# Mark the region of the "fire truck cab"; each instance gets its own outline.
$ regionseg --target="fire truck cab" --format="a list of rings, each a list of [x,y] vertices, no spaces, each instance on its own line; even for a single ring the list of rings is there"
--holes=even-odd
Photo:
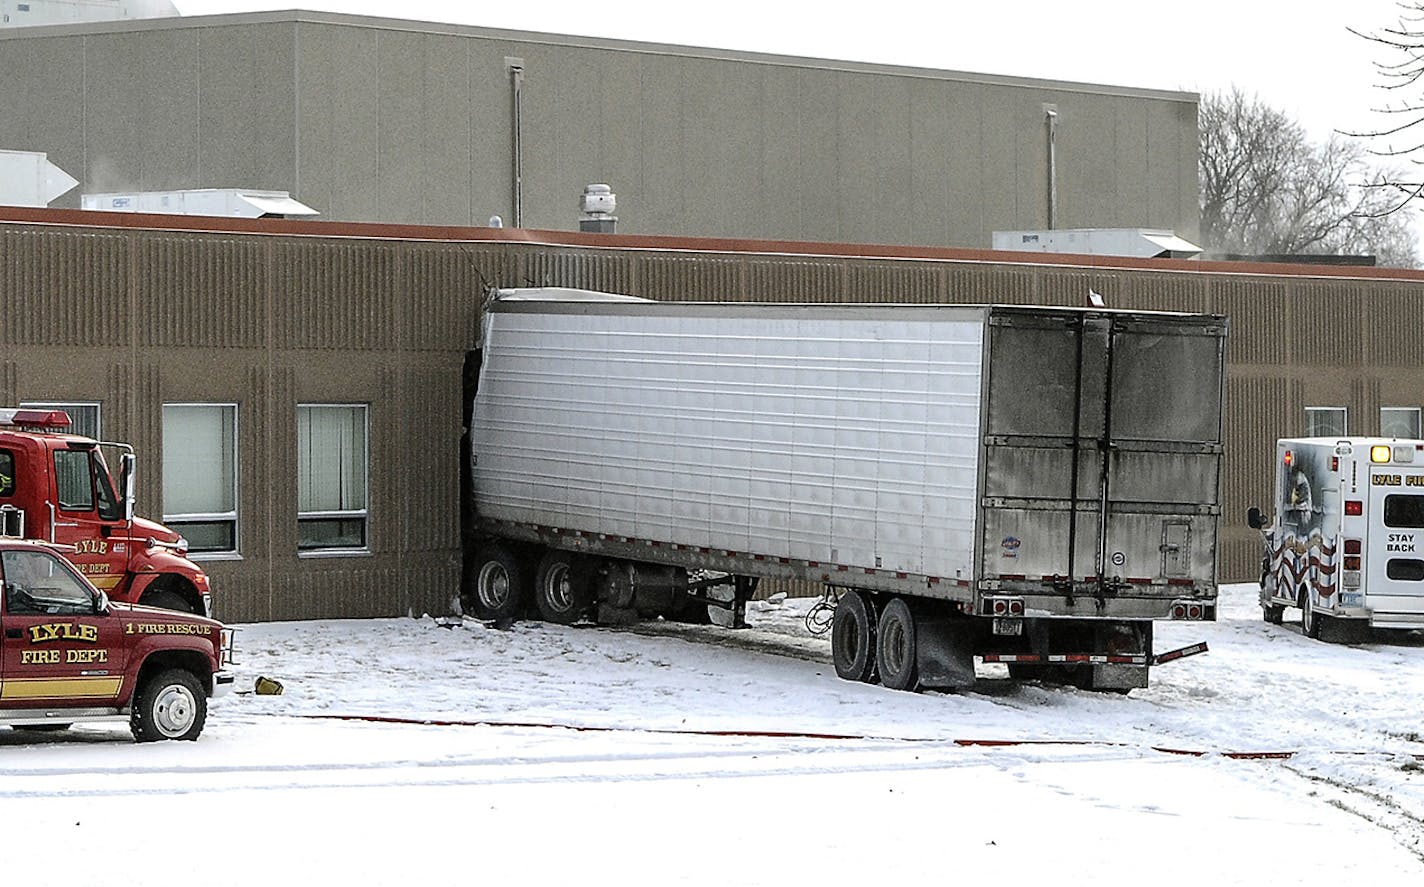
[[[1275,515],[1269,524],[1258,508],[1248,511],[1248,523],[1264,534],[1260,600],[1265,620],[1280,624],[1286,607],[1301,608],[1303,630],[1309,637],[1331,639],[1349,634],[1350,626],[1407,630],[1424,628],[1424,441],[1377,438],[1307,438],[1279,440],[1276,447]]]
[[[212,614],[210,586],[206,574],[186,556],[187,544],[177,532],[134,515],[135,455],[127,444],[104,442],[64,432],[71,420],[62,410],[30,409],[0,409],[0,535],[42,541],[56,545],[92,584],[118,602],[137,603],[203,615]],[[120,453],[117,484],[104,456],[105,449]]]

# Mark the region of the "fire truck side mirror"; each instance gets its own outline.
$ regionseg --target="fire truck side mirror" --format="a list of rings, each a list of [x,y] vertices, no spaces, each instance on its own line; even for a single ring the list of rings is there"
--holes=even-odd
[[[133,521],[135,507],[135,482],[136,456],[132,453],[126,453],[122,456],[120,474],[120,486],[125,518],[128,523]]]
[[[1259,530],[1266,526],[1266,518],[1258,507],[1253,506],[1248,509],[1247,516],[1247,523],[1252,529]]]

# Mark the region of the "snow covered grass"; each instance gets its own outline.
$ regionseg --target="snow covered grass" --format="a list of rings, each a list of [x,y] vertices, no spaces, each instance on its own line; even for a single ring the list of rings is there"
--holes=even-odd
[[[144,883],[177,878],[220,884],[473,882],[727,885],[923,881],[1196,884],[1415,882],[1424,869],[1423,637],[1411,635],[1358,646],[1325,645],[1261,621],[1252,586],[1224,588],[1219,623],[1157,626],[1159,651],[1205,639],[1212,652],[1153,669],[1153,685],[1124,697],[1001,680],[990,667],[971,692],[911,694],[837,680],[826,640],[805,632],[806,601],[754,604],[746,632],[658,623],[622,630],[521,623],[504,632],[472,622],[445,627],[432,618],[252,625],[238,633],[240,692],[262,674],[285,684],[283,696],[238,695],[216,702],[200,741],[134,746],[122,727],[79,727],[59,736],[0,733],[0,800],[13,878],[30,883]],[[1282,759],[1235,759],[1226,752],[1292,752]],[[1024,741],[1004,746],[963,745],[964,740]]]

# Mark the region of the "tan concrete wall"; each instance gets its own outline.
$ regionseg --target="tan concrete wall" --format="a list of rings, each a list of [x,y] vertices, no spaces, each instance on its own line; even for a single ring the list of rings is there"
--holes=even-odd
[[[254,14],[21,29],[0,33],[0,129],[7,148],[43,151],[82,183],[55,206],[79,207],[79,192],[237,186],[286,190],[334,220],[483,226],[494,213],[513,225],[511,86],[505,57],[523,58],[524,225],[533,228],[574,230],[583,186],[609,182],[618,194],[621,232],[987,248],[993,230],[1046,227],[1048,175],[1045,103],[1058,106],[1058,227],[1160,227],[1194,238],[1198,232],[1195,95],[1174,93],[309,13]]]
[[[156,216],[99,228],[100,214],[37,212],[27,221],[0,222],[0,405],[27,400],[100,400],[106,435],[134,442],[140,454],[140,512],[161,516],[161,404],[178,401],[236,402],[239,409],[239,559],[205,562],[221,594],[220,615],[235,621],[447,611],[459,580],[459,457],[462,361],[476,340],[482,286],[540,283],[690,300],[977,302],[1082,305],[1090,287],[1115,307],[1222,313],[1231,317],[1220,575],[1234,581],[1254,579],[1260,542],[1244,525],[1245,507],[1269,502],[1274,439],[1302,433],[1306,405],[1344,405],[1354,434],[1377,434],[1379,406],[1424,406],[1424,273],[1141,261],[1029,263],[1006,254],[901,249],[863,258],[856,247],[540,235],[521,243],[517,234],[374,226],[249,223],[221,231],[163,230]],[[314,401],[370,403],[370,554],[306,559],[296,554],[295,404]]]

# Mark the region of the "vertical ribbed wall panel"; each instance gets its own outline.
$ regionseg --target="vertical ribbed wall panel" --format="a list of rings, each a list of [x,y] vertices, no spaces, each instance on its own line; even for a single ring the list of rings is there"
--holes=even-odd
[[[1108,299],[1108,307],[1126,307],[1117,297],[1118,293],[1116,285],[1102,286],[1101,275],[1082,271],[1065,273],[1039,274],[1033,300],[1035,304],[1075,307],[1089,307],[1091,290]]]
[[[907,262],[879,260],[851,262],[848,271],[846,297],[848,301],[926,304],[937,300],[940,296],[938,276],[932,267]]]
[[[1365,312],[1358,309],[1362,301],[1353,287],[1345,287],[1335,283],[1312,282],[1299,282],[1291,288],[1288,306],[1291,327],[1292,359],[1295,364],[1334,367],[1359,367],[1363,364],[1364,333],[1367,323]]]
[[[725,256],[712,256],[704,258],[657,254],[645,254],[636,258],[636,291],[629,294],[659,300],[716,301],[742,301],[744,288],[743,275],[744,264],[741,259]]]
[[[448,428],[448,417],[461,415],[461,361],[443,358],[437,362],[406,368],[399,396],[400,414],[389,418],[399,426],[393,441],[397,461],[385,463],[400,466],[400,475],[393,472],[399,485],[391,492],[403,507],[404,538],[400,542],[400,549],[410,552],[452,551],[459,547],[459,429],[432,435],[429,430]],[[402,495],[410,490],[421,490],[420,496]]]
[[[0,405],[7,406],[16,406],[20,401],[17,391],[18,381],[18,364],[12,360],[0,360]]]
[[[284,241],[271,252],[278,268],[272,309],[282,321],[275,325],[277,347],[295,349],[382,350],[394,347],[399,336],[396,254],[403,248],[392,244],[367,241],[313,241]]]
[[[846,270],[843,263],[827,259],[815,259],[803,257],[789,257],[783,260],[753,259],[746,262],[744,299],[748,301],[769,302],[820,303],[844,300]]]
[[[1037,272],[1000,265],[973,265],[968,263],[952,265],[946,295],[947,302],[962,304],[1031,304],[1035,302]]]
[[[1260,558],[1260,535],[1244,525],[1245,510],[1254,504],[1268,510],[1273,495],[1275,439],[1295,433],[1289,417],[1297,414],[1287,382],[1280,378],[1256,378],[1231,375],[1228,380],[1224,413],[1224,445],[1222,489],[1222,513],[1218,530],[1223,543],[1219,548],[1219,575],[1223,581],[1241,581],[1255,578]]]
[[[630,295],[637,285],[634,279],[634,254],[628,253],[549,247],[528,256],[524,268],[526,278],[519,286],[549,286],[582,288]]]
[[[400,286],[404,296],[400,302],[405,331],[403,340],[404,348],[425,351],[464,351],[475,347],[479,309],[483,296],[479,269],[472,256],[454,246],[414,245],[402,258]]]
[[[129,316],[127,296],[128,276],[128,240],[121,235],[67,230],[20,230],[0,228],[0,292],[4,298],[4,323],[0,323],[0,343],[50,346],[115,347],[128,344],[126,332]]]
[[[1285,367],[1290,361],[1292,302],[1283,284],[1254,278],[1229,277],[1225,278],[1209,278],[1210,296],[1207,307],[1211,312],[1229,315],[1231,324],[1228,342],[1228,363],[1240,366]]]
[[[105,437],[133,445],[137,459],[137,514],[158,519],[162,512],[162,423],[161,408],[163,401],[160,365],[151,363],[114,363],[109,368],[103,417]]]
[[[1383,292],[1377,288],[1370,290],[1362,305],[1367,326],[1368,363],[1381,367],[1424,367],[1424,306],[1424,290],[1410,285],[1408,292]]]
[[[145,320],[137,325],[138,343],[148,346],[257,347],[263,344],[266,328],[266,278],[263,260],[266,245],[257,238],[190,237],[150,235],[136,241],[134,287],[137,314]]]

